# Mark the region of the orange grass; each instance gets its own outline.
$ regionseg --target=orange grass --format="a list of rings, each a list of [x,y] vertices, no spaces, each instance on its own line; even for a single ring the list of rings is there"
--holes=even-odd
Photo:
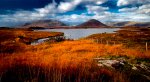
[[[17,73],[19,72],[16,70],[23,69],[27,71],[25,74],[23,70],[22,70],[18,73],[22,73],[24,75],[29,72],[29,78],[31,78],[37,82],[37,80],[40,82],[39,78],[42,78],[42,82],[119,82],[127,82],[126,77],[120,73],[118,72],[114,72],[110,70],[106,69],[102,69],[97,66],[96,62],[93,61],[93,58],[111,56],[126,56],[132,58],[150,58],[150,53],[146,52],[140,52],[139,50],[133,49],[127,49],[125,48],[121,45],[109,45],[99,44],[95,43],[90,40],[81,40],[77,41],[67,41],[58,43],[50,44],[47,43],[35,46],[29,46],[25,48],[27,50],[24,52],[9,54],[7,54],[8,56],[0,58],[0,77],[7,79],[15,75],[9,76],[9,74],[12,74]],[[23,77],[19,77],[24,79],[25,76],[21,76]],[[20,79],[17,77],[16,77],[16,78]],[[10,70],[12,71],[7,71]]]
[[[37,39],[50,37],[55,36],[63,36],[63,33],[59,32],[37,32],[31,31],[20,29],[11,29],[7,30],[0,30],[0,53],[11,53],[15,52],[22,51],[24,50],[25,44],[29,44]]]
[[[148,44],[147,48],[149,49],[150,48],[149,43],[150,45],[150,29],[146,28],[126,28],[122,29],[117,31],[118,32],[112,33],[105,33],[93,34],[85,38],[88,39],[95,39],[96,41],[97,42],[103,44],[101,43],[106,44],[122,44],[128,48],[138,48],[142,50],[142,49],[145,50],[145,46],[146,42]]]
[[[60,32],[39,32],[24,30],[19,29],[21,30],[16,29],[18,30],[13,29],[11,30],[0,30],[0,36],[1,34],[0,38],[0,42],[7,41],[11,41],[9,40],[13,41],[17,41],[21,40],[28,41],[29,42],[40,38],[44,38],[54,36],[61,36],[64,34]]]

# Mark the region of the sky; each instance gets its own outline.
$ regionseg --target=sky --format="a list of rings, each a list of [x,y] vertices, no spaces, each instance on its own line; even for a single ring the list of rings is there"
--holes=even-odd
[[[0,26],[13,26],[26,23],[29,22],[38,20],[42,20],[53,19],[58,20],[64,22],[68,24],[75,25],[82,23],[90,19],[96,19],[104,23],[113,22],[131,21],[142,22],[150,22],[150,0],[0,0]]]

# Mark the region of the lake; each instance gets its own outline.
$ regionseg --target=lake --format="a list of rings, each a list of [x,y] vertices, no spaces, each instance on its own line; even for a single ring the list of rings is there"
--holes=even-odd
[[[40,31],[54,32],[63,32],[65,37],[67,38],[76,40],[81,38],[86,37],[93,34],[100,33],[112,33],[120,29],[121,28],[90,28],[86,29],[51,29],[37,30]]]

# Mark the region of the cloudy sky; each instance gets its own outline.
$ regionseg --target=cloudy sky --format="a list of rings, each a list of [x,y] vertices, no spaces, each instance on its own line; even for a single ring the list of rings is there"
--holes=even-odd
[[[110,22],[129,21],[148,22],[150,22],[150,0],[0,0],[0,26],[14,26],[12,25],[20,24],[31,21],[46,19],[56,19],[62,21],[66,23],[73,24],[78,24],[90,19],[96,19],[104,23]]]

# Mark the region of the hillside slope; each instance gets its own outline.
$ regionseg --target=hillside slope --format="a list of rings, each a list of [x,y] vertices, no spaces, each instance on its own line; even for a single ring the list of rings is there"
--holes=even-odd
[[[108,26],[104,24],[97,20],[93,19],[89,20],[88,21],[81,24],[76,27],[82,27],[93,28],[94,27],[95,28],[106,27]]]
[[[34,22],[24,24],[23,27],[27,28],[32,27],[37,27],[50,28],[61,26],[68,26],[66,24],[57,20],[39,20],[37,21],[32,21]]]

